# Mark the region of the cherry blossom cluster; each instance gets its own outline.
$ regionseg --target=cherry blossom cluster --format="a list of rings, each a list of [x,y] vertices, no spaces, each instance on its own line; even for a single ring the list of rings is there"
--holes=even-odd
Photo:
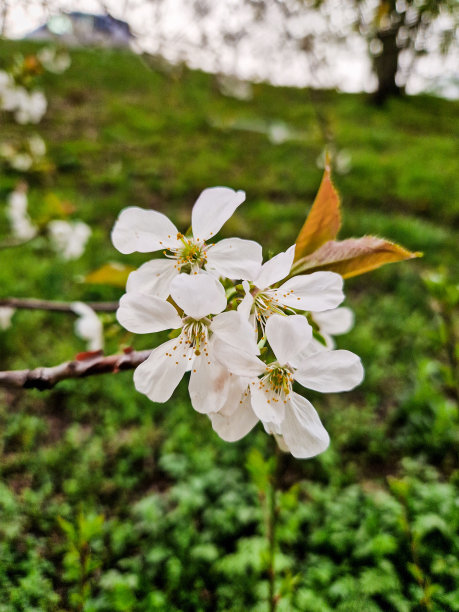
[[[16,121],[21,124],[35,123],[39,123],[46,112],[47,106],[47,101],[45,96],[42,91],[36,90],[29,91],[24,87],[16,83],[13,77],[10,73],[4,71],[0,71],[0,109],[13,113]]]
[[[10,112],[14,115],[15,121],[21,124],[39,123],[47,110],[47,99],[42,91],[33,87],[34,77],[45,70],[58,74],[62,73],[70,66],[71,60],[67,52],[58,50],[53,47],[44,47],[36,55],[31,55],[25,58],[21,56],[16,57],[15,61],[8,71],[0,70],[0,109]]]
[[[262,248],[257,242],[236,238],[213,240],[222,226],[245,200],[245,193],[221,186],[204,190],[192,208],[191,231],[183,235],[163,213],[134,207],[125,208],[121,213],[112,231],[112,243],[122,254],[160,252],[165,256],[146,262],[130,274],[116,315],[120,324],[132,333],[147,334],[171,330],[168,340],[153,350],[149,358],[134,371],[135,388],[154,402],[164,402],[169,399],[186,372],[190,372],[189,393],[193,409],[209,417],[213,428],[223,440],[235,441],[244,437],[260,420],[267,433],[274,435],[280,447],[298,458],[308,458],[324,451],[329,443],[329,437],[315,409],[307,399],[292,389],[295,383],[318,392],[337,392],[351,390],[363,380],[363,368],[358,356],[346,350],[334,350],[333,335],[347,331],[352,325],[352,313],[346,308],[338,308],[344,298],[341,275],[326,271],[290,276],[295,253],[295,244],[263,264]]]

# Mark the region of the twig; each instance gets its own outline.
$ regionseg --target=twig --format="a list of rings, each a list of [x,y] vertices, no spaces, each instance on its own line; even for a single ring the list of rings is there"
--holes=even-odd
[[[34,369],[0,371],[0,387],[23,388],[45,390],[53,388],[57,383],[65,379],[78,378],[107,373],[114,373],[135,368],[149,357],[151,350],[133,351],[106,356],[102,355],[99,351],[80,354],[75,360],[66,362],[53,367],[41,367]]]
[[[9,297],[5,298],[0,298],[0,307],[12,307],[18,309],[39,310],[43,310],[55,312],[66,312],[74,314],[71,302],[42,300],[33,298],[22,298]],[[91,302],[85,303],[95,311],[100,312],[114,312],[118,307],[118,301],[112,302]]]
[[[29,243],[37,237],[37,235],[35,235],[30,238],[24,240],[16,239],[9,239],[2,242],[0,242],[0,250],[18,247]]]

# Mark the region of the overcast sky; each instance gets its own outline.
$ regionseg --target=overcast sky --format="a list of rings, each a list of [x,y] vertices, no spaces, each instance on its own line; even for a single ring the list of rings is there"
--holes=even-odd
[[[71,0],[10,0],[6,34],[18,38],[43,23],[47,12],[43,4],[59,9],[100,13],[102,4],[116,17],[127,19],[138,38],[138,48],[152,52],[160,52],[172,61],[186,58],[190,65],[213,71],[218,70],[238,74],[241,78],[269,80],[276,84],[325,87],[338,87],[344,91],[372,91],[375,86],[363,38],[357,35],[349,35],[348,25],[352,20],[352,10],[349,3],[338,0],[329,0],[329,12],[324,16],[312,11],[297,26],[299,31],[313,33],[316,41],[315,61],[282,43],[281,30],[282,16],[274,4],[262,24],[256,24],[250,18],[252,13],[243,0],[226,0],[212,3],[212,15],[203,15],[198,24],[190,2],[185,0]],[[434,81],[450,81],[454,74],[458,77],[458,58],[452,55],[448,58],[428,57],[417,63],[416,73],[409,80],[407,88],[408,93],[416,93],[430,87]],[[346,44],[334,46],[324,39],[330,29],[335,34],[346,33]],[[249,33],[237,47],[232,41],[245,27]],[[459,97],[459,87],[450,85],[444,93],[450,97]],[[226,33],[226,42],[222,41],[222,27]],[[291,28],[295,36],[295,21]],[[204,47],[203,34],[206,42]]]

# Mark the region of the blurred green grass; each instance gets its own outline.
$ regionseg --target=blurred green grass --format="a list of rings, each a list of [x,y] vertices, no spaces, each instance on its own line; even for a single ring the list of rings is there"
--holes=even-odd
[[[442,267],[457,275],[457,225],[459,214],[457,155],[459,103],[421,95],[392,101],[384,109],[371,107],[364,96],[253,85],[253,100],[241,101],[221,95],[216,77],[121,52],[82,50],[72,52],[72,67],[63,75],[45,75],[42,82],[51,104],[43,122],[32,130],[45,137],[56,172],[28,175],[31,216],[39,219],[50,193],[70,202],[94,231],[83,258],[68,263],[51,253],[44,238],[18,249],[0,250],[1,294],[65,300],[118,299],[121,290],[82,283],[83,276],[109,260],[139,265],[148,255],[121,256],[111,245],[108,234],[120,210],[131,204],[163,211],[186,230],[192,204],[203,188],[220,184],[247,191],[247,201],[220,232],[260,240],[266,257],[292,245],[321,181],[317,163],[325,144],[316,113],[327,117],[336,148],[351,159],[348,173],[334,176],[343,201],[342,238],[370,233],[384,236],[425,254],[422,260],[393,265],[347,282],[347,303],[356,311],[356,328],[337,344],[361,355],[367,376],[358,390],[337,396],[309,393],[333,439],[329,452],[309,462],[286,458],[279,563],[280,587],[285,591],[278,610],[455,610],[459,604],[458,540],[454,505],[458,499],[458,410],[445,378],[446,354],[437,316],[421,274]],[[167,405],[153,404],[134,390],[130,372],[63,383],[53,392],[1,393],[0,584],[0,610],[263,610],[267,590],[257,493],[249,471],[253,448],[266,458],[271,452],[269,440],[259,427],[238,444],[225,444],[213,433],[206,418],[191,411],[184,382]],[[11,329],[0,333],[0,369],[53,365],[71,357],[85,346],[74,335],[70,316],[20,310]],[[254,122],[283,122],[302,137],[273,145],[265,134],[229,127]],[[108,353],[124,342],[141,349],[159,341],[156,337],[133,337],[118,330],[110,314],[105,317]],[[17,140],[31,131],[2,117],[1,139]],[[4,166],[0,176],[0,197],[3,203],[20,176]],[[31,44],[1,42],[0,61],[4,66],[14,52],[37,49]],[[0,232],[5,236],[8,230],[3,204],[0,210]],[[90,561],[81,560],[86,546],[91,550]],[[389,486],[388,474],[403,485]],[[432,601],[430,609],[421,601],[428,596]]]

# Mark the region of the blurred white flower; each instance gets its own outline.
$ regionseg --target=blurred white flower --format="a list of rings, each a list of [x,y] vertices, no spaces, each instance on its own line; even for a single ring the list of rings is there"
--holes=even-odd
[[[348,173],[352,167],[352,154],[346,149],[337,150],[336,147],[330,146],[332,147],[326,147],[319,155],[316,159],[316,164],[318,168],[323,169],[327,166],[326,161],[329,155],[331,158],[332,164],[336,172],[343,175]]]
[[[45,155],[46,151],[46,145],[43,139],[39,135],[35,134],[28,138],[28,144],[31,154],[36,157],[41,157]]]
[[[12,318],[15,312],[14,308],[10,307],[2,306],[4,307],[0,307],[0,329],[5,330],[7,329],[11,326],[12,322]]]
[[[146,292],[164,298],[168,297],[172,280],[181,273],[197,273],[203,268],[212,273],[232,279],[251,279],[261,267],[262,255],[262,247],[254,241],[232,238],[222,240],[215,244],[209,242],[245,199],[245,192],[223,187],[205,189],[194,204],[192,212],[192,236],[186,238],[166,216],[159,212],[133,207],[123,209],[112,231],[112,243],[121,253],[126,254],[136,251],[144,253],[163,250],[167,259],[154,259],[144,264],[137,270],[130,274],[126,288],[128,292],[135,291]]]
[[[82,302],[72,302],[71,307],[72,311],[79,316],[75,323],[75,331],[76,335],[87,342],[87,351],[95,351],[102,350],[104,342],[103,335],[103,327],[102,323],[94,310]]]
[[[76,221],[70,222],[62,220],[53,220],[48,225],[48,230],[51,241],[54,248],[65,260],[78,259],[84,252],[86,244],[91,234],[91,229],[87,224],[81,221]]]
[[[27,211],[28,204],[25,184],[21,184],[8,196],[7,209],[7,214],[11,227],[12,232],[18,239],[26,241],[32,238],[37,234],[37,230],[31,221]]]
[[[56,74],[61,74],[69,68],[71,64],[71,59],[69,54],[65,51],[59,51],[54,47],[43,47],[37,54],[38,59],[45,69]]]
[[[15,109],[16,105],[16,87],[14,81],[12,77],[9,73],[0,70],[0,106],[3,110],[10,111]]]
[[[39,123],[46,111],[47,107],[47,101],[44,95],[41,91],[34,91],[30,92],[19,86],[16,90],[16,101],[14,109],[16,121],[21,124],[34,123]]]
[[[32,167],[33,163],[33,158],[27,153],[23,152],[21,153],[17,153],[10,157],[9,160],[11,167],[21,172],[26,172]]]
[[[250,82],[243,81],[236,77],[228,75],[218,75],[218,83],[220,91],[223,95],[245,101],[253,99],[253,88]]]
[[[279,122],[274,122],[269,125],[268,130],[268,137],[270,141],[274,144],[281,144],[289,140],[293,139],[294,135],[290,129],[285,123]]]

